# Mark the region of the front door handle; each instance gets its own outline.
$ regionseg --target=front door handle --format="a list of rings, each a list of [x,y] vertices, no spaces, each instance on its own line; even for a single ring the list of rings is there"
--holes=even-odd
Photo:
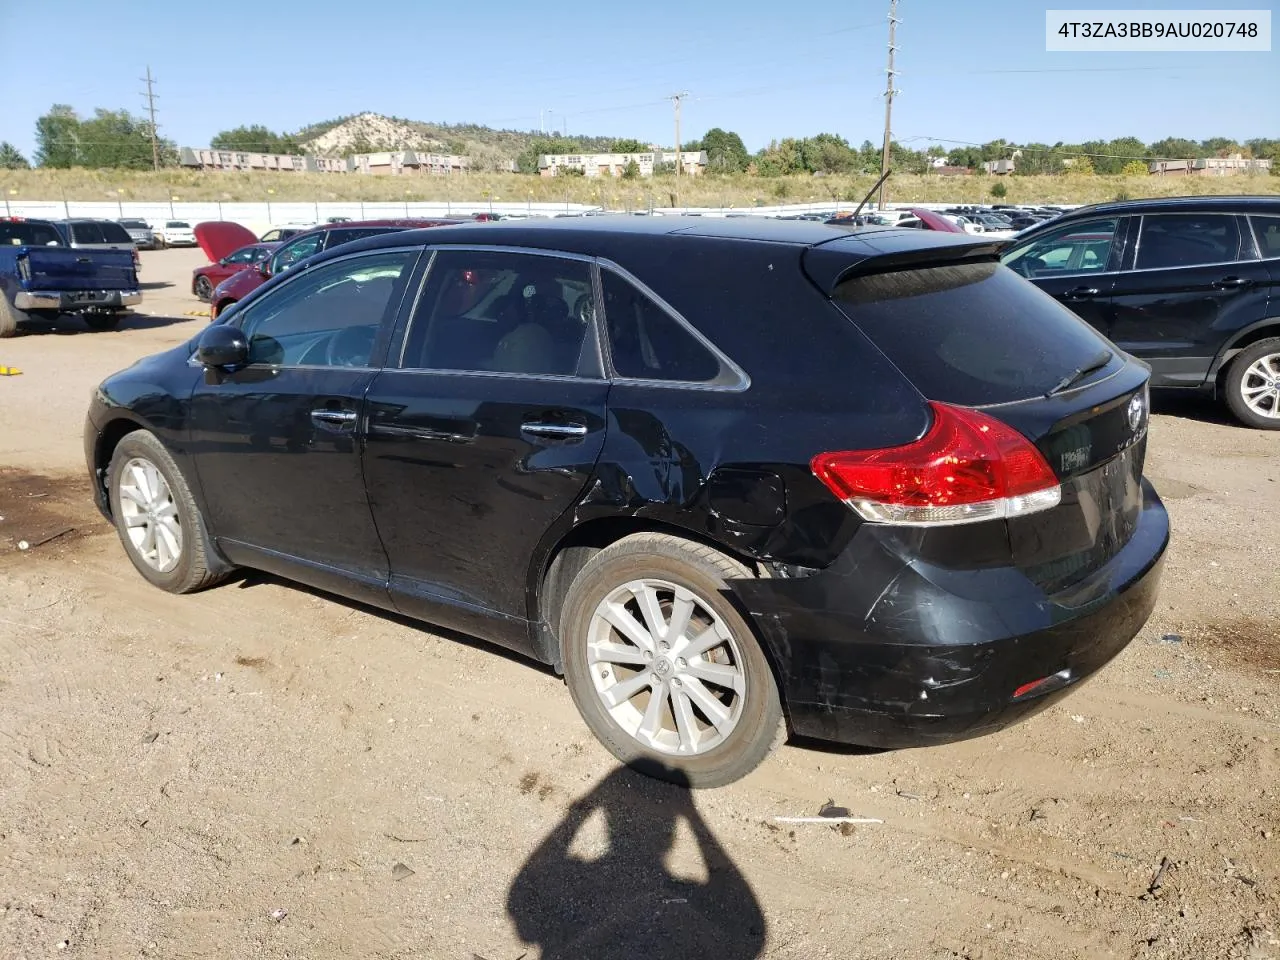
[[[1074,300],[1086,299],[1098,296],[1100,291],[1096,288],[1086,287],[1078,287],[1067,291],[1064,295],[1065,299]]]
[[[1248,286],[1251,282],[1249,279],[1235,276],[1229,276],[1213,283],[1212,286],[1218,289],[1230,290],[1239,289]]]
[[[311,411],[311,419],[316,425],[326,429],[333,429],[344,430],[354,425],[358,416],[356,411],[327,409],[319,409]]]
[[[554,423],[534,421],[522,424],[521,432],[528,435],[561,440],[568,439],[581,438],[587,434],[588,429],[586,425],[578,423]]]

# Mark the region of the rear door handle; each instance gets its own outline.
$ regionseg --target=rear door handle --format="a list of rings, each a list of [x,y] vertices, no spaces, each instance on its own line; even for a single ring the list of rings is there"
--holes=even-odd
[[[528,435],[554,439],[572,439],[584,437],[588,431],[587,425],[579,423],[554,423],[534,421],[522,424],[521,432]]]
[[[1242,288],[1250,285],[1251,281],[1246,278],[1231,276],[1218,280],[1212,284],[1215,288],[1229,290]]]
[[[1086,299],[1098,296],[1100,291],[1096,288],[1086,287],[1078,287],[1067,291],[1064,295],[1065,299],[1074,300]]]
[[[326,429],[344,430],[354,425],[358,416],[355,411],[326,409],[311,410],[311,419],[316,425]]]

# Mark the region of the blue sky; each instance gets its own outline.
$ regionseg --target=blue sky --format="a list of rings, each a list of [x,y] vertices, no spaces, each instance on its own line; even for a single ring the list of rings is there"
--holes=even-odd
[[[29,155],[34,147],[34,121],[54,102],[69,103],[86,115],[99,106],[142,112],[141,81],[148,63],[156,77],[161,133],[183,146],[204,146],[218,130],[256,122],[278,131],[365,110],[415,119],[537,129],[542,121],[571,133],[630,136],[669,144],[673,140],[671,92],[687,91],[682,132],[687,140],[715,125],[739,132],[752,151],[774,138],[834,131],[854,142],[879,141],[882,129],[887,0],[808,0],[804,3],[645,0],[604,4],[499,0],[450,4],[429,0],[316,0],[198,5],[162,0],[0,0],[0,36],[6,37],[0,79],[0,136]],[[1267,7],[1271,0],[1047,3],[1006,0],[900,0],[899,77],[893,124],[895,138],[915,144],[949,141],[1077,141],[1134,135],[1148,142],[1166,136],[1249,138],[1280,135],[1280,60],[1277,53],[1047,53],[1044,49],[1045,8],[1185,9]]]

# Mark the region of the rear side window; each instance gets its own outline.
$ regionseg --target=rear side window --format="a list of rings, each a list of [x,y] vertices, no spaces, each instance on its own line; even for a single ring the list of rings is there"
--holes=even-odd
[[[1257,241],[1260,255],[1265,259],[1280,258],[1280,217],[1255,217],[1250,218]]]
[[[1170,214],[1144,217],[1138,244],[1137,269],[1171,268],[1232,262],[1238,258],[1240,246],[1240,233],[1237,219],[1234,215],[1214,214]]]
[[[101,225],[94,223],[75,223],[70,226],[72,242],[79,244],[100,244],[108,242],[105,237]]]
[[[62,240],[55,227],[44,223],[20,221],[6,221],[0,218],[0,245],[20,246],[25,245],[31,246],[62,245]]]
[[[836,303],[927,398],[964,405],[982,405],[1017,401],[1046,393],[1077,368],[1090,365],[1107,344],[1089,326],[1049,296],[994,262],[939,266],[850,278],[835,290]]]
[[[715,380],[721,375],[721,364],[718,358],[673,316],[627,280],[605,268],[601,277],[610,356],[614,372],[620,377],[631,379],[704,383]]]
[[[132,239],[125,228],[118,223],[110,222],[105,222],[100,225],[105,242],[110,243],[128,244],[132,243]]]

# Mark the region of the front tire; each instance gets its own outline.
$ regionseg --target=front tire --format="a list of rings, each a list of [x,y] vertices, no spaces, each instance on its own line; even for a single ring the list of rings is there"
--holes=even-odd
[[[785,734],[781,704],[771,668],[749,623],[730,599],[729,580],[753,576],[741,563],[714,549],[667,534],[646,533],[629,536],[600,551],[583,568],[570,587],[560,623],[565,678],[571,694],[588,727],[616,758],[644,773],[697,787],[717,787],[736,781],[758,766]]]
[[[149,431],[140,430],[127,434],[115,448],[108,470],[108,491],[113,517],[124,548],[135,568],[151,583],[171,593],[188,593],[207,588],[225,577],[230,568],[218,557],[199,510],[178,467],[160,441]]]
[[[200,300],[206,302],[210,301],[213,291],[213,286],[207,276],[201,276],[197,279],[193,293]]]
[[[1226,374],[1224,389],[1226,402],[1233,415],[1244,424],[1257,429],[1280,430],[1280,338],[1270,338],[1250,345],[1234,358]]]

